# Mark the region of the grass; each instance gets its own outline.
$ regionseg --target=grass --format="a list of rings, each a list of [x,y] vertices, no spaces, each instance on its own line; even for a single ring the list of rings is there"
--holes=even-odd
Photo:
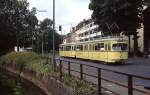
[[[7,64],[11,62],[12,59],[16,64],[18,66],[16,67],[20,70],[24,70],[22,69],[27,68],[35,71],[40,74],[44,74],[42,75],[47,76],[53,71],[53,66],[49,64],[47,64],[47,59],[46,57],[42,57],[41,55],[35,53],[29,52],[22,52],[16,53],[18,52],[14,52],[7,54],[1,57],[0,59],[0,63],[6,62]]]
[[[86,95],[84,94],[89,95],[94,95],[92,93],[96,90],[92,89],[94,88],[92,87],[86,82],[75,77],[71,76],[67,75],[69,74],[64,74],[63,78],[63,82],[67,85],[73,88],[74,90],[74,94],[77,95]]]
[[[36,72],[41,75],[45,76],[45,77],[50,75],[51,76],[58,78],[59,74],[59,72],[54,72],[54,66],[52,64],[48,64],[47,57],[43,57],[40,55],[35,53],[29,52],[23,52],[15,53],[17,52],[14,52],[7,54],[1,57],[0,58],[0,64],[1,64],[5,61],[7,65],[8,62],[9,64],[12,59],[15,63],[17,67],[17,68],[20,72],[25,68],[32,70]],[[62,79],[65,84],[73,88],[76,94],[77,95],[84,95],[82,94],[86,92],[86,93],[91,92],[92,87],[88,86],[88,84],[87,83],[76,78],[71,76],[71,77],[66,74],[65,73]]]

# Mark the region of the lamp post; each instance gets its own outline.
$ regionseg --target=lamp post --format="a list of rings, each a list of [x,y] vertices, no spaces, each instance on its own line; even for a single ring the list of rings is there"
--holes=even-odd
[[[44,37],[44,31],[41,31],[42,41],[41,48],[42,46],[42,56],[44,56],[44,39],[43,41]],[[47,10],[37,10],[39,9],[35,10],[40,13],[43,12],[47,12]],[[32,39],[32,50],[34,46],[33,42],[33,38]],[[32,37],[33,37],[33,33],[32,32]],[[35,6],[34,8],[36,8]],[[39,28],[39,27],[38,26],[38,28]]]
[[[55,58],[55,0],[53,0],[53,58],[52,62],[54,65],[55,70],[56,69]]]

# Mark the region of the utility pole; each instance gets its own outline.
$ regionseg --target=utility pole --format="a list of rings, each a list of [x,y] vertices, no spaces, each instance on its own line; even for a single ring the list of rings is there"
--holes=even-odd
[[[19,52],[19,11],[17,7],[16,14],[16,40],[17,48],[17,52]]]
[[[34,43],[33,39],[34,41],[33,36],[33,30],[32,32],[32,38],[31,36],[32,40],[32,52],[34,52],[33,48],[34,50]]]
[[[40,31],[43,33],[41,33],[42,39],[42,46],[41,44],[42,50],[42,56],[44,56],[44,39],[43,41],[44,37],[44,31]],[[47,10],[37,10],[37,12],[47,12]],[[32,41],[32,49],[34,46],[34,41]],[[33,33],[32,34],[33,36]],[[32,40],[33,40],[33,39],[32,38]]]
[[[43,39],[44,37],[44,33],[42,33],[42,56],[44,56],[44,43]]]
[[[55,67],[55,0],[53,0],[53,63]]]

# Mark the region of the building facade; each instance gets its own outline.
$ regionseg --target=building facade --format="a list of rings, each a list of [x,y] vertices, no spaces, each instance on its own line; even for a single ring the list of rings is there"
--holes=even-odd
[[[138,49],[140,52],[144,52],[144,30],[142,26],[141,28],[137,30],[139,38],[138,39]],[[133,37],[134,39],[133,35],[129,36],[131,37],[130,42],[130,49],[132,53],[134,50],[134,42]]]
[[[83,23],[83,27],[81,27],[75,32],[77,33],[76,40],[77,42],[81,42],[93,40],[97,38],[100,38],[102,35],[101,31],[98,31],[98,26],[94,24],[93,20],[89,19]]]
[[[97,38],[100,38],[102,36],[102,32],[100,31],[98,31],[98,26],[93,23],[95,22],[91,19],[89,19],[85,20],[84,18],[84,20],[77,25],[78,26],[73,27],[71,32],[68,34],[67,35],[64,40],[64,43],[72,43],[81,42],[93,40]]]

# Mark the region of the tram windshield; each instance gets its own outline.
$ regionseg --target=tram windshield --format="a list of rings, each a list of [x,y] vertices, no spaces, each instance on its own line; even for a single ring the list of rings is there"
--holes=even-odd
[[[123,43],[117,43],[112,45],[112,50],[117,51],[126,51],[127,49],[127,44]]]
[[[62,51],[63,50],[63,46],[59,46],[59,50]]]

